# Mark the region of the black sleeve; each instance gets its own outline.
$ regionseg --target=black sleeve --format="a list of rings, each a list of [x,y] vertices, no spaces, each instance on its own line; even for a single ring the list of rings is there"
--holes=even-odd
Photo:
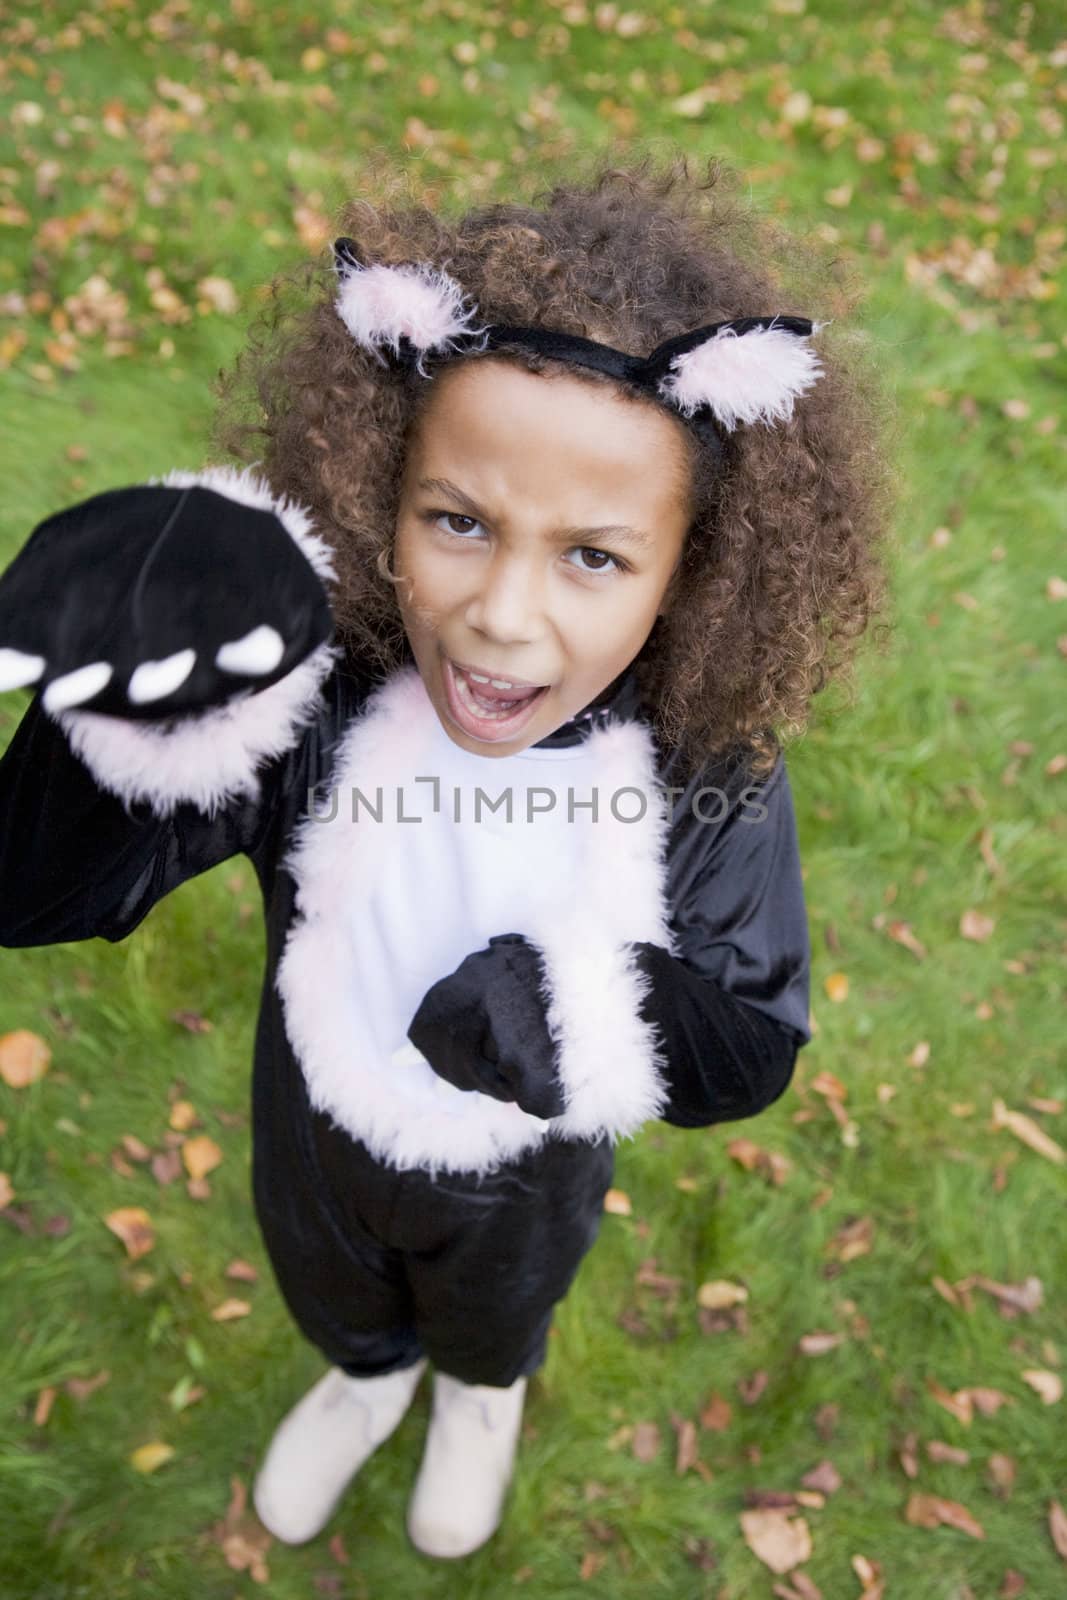
[[[668,1065],[669,1100],[662,1119],[688,1128],[757,1115],[782,1094],[790,1081],[798,1052],[811,1038],[809,1020],[810,948],[794,810],[782,754],[766,781],[749,781],[741,768],[723,765],[688,782],[674,806],[668,864],[668,889],[677,955],[651,944],[636,946],[639,965],[652,981],[642,1012],[661,1034]]]
[[[644,944],[636,946],[640,968],[652,979],[652,989],[642,1011],[645,1020],[656,1023],[666,1049],[669,1098],[660,1118],[677,1126],[697,1127],[750,1117],[762,1111],[783,1093],[791,1078],[801,1040],[792,1030],[725,991],[715,979],[703,978],[659,946]]]
[[[264,819],[267,789],[222,809],[210,818],[190,803],[180,804],[168,818],[159,818],[145,801],[128,804],[100,787],[85,763],[72,751],[61,727],[41,709],[38,696],[29,706],[0,763],[0,947],[34,946],[99,937],[115,942],[130,934],[157,901],[179,884],[242,851],[250,850]]]

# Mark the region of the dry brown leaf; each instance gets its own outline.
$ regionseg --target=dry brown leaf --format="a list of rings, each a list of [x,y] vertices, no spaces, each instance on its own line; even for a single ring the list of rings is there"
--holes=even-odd
[[[131,1260],[135,1260],[151,1251],[155,1244],[155,1235],[149,1214],[142,1207],[126,1207],[116,1209],[104,1218],[105,1225],[122,1241]]]
[[[123,1134],[120,1141],[128,1157],[132,1160],[141,1163],[149,1162],[152,1153],[149,1147],[134,1135]]]
[[[934,1380],[928,1378],[925,1385],[933,1398],[965,1426],[970,1426],[973,1420],[973,1404],[969,1390],[961,1390],[953,1393]]]
[[[1017,1111],[1009,1110],[1001,1099],[995,1098],[991,1126],[994,1131],[1005,1128],[1037,1153],[1057,1164],[1067,1163],[1067,1152],[1040,1128],[1029,1116]]]
[[[1041,1369],[1028,1369],[1021,1372],[1020,1376],[1039,1396],[1046,1405],[1057,1404],[1062,1397],[1064,1388],[1062,1379],[1056,1373]]]
[[[215,1141],[206,1135],[201,1135],[185,1141],[181,1149],[181,1157],[186,1170],[193,1181],[198,1181],[219,1166],[223,1159],[223,1152]]]
[[[801,1569],[796,1569],[790,1576],[788,1583],[780,1583],[772,1586],[772,1592],[778,1600],[823,1600],[822,1592],[810,1577]]]
[[[102,1370],[89,1379],[73,1378],[66,1380],[64,1387],[67,1393],[79,1402],[83,1402],[110,1380],[111,1375],[109,1370]]]
[[[699,1456],[696,1426],[692,1420],[671,1414],[671,1423],[677,1435],[677,1448],[675,1464],[676,1475],[683,1475],[696,1465]]]
[[[603,1204],[603,1210],[609,1214],[627,1216],[632,1215],[632,1206],[629,1196],[623,1191],[611,1187],[605,1194]]]
[[[236,1298],[230,1298],[223,1302],[211,1312],[212,1321],[223,1322],[237,1319],[251,1314],[252,1307],[250,1303]]]
[[[212,1533],[219,1543],[228,1566],[235,1571],[248,1571],[251,1578],[256,1584],[266,1584],[271,1579],[264,1555],[272,1542],[272,1537],[250,1514],[246,1514],[247,1494],[242,1480],[234,1476],[231,1480],[231,1498],[224,1520],[213,1528]]]
[[[130,1455],[129,1462],[138,1473],[149,1474],[157,1470],[174,1456],[175,1452],[172,1447],[162,1442],[156,1441],[141,1446]]]
[[[860,1600],[884,1600],[885,1582],[881,1564],[862,1555],[858,1554],[851,1558],[851,1565],[861,1584],[862,1590]]]
[[[207,1033],[213,1031],[214,1024],[194,1011],[181,1010],[172,1014],[171,1020],[193,1033]]]
[[[744,1286],[724,1280],[713,1280],[701,1284],[697,1292],[697,1304],[704,1309],[719,1310],[748,1302],[748,1291]]]
[[[998,1390],[989,1387],[973,1386],[965,1390],[958,1391],[958,1395],[965,1396],[978,1412],[984,1416],[994,1416],[1002,1406],[1015,1404],[1011,1397]]]
[[[14,1198],[15,1193],[8,1174],[4,1172],[0,1172],[0,1211],[4,1210],[11,1202]]]
[[[902,1470],[908,1478],[914,1480],[918,1475],[919,1470],[918,1451],[918,1435],[913,1431],[909,1431],[905,1437],[899,1454],[899,1458]]]
[[[844,1101],[847,1097],[847,1088],[841,1080],[829,1071],[823,1070],[812,1079],[810,1086],[813,1091],[832,1101]]]
[[[258,1270],[251,1264],[241,1259],[234,1259],[225,1270],[225,1275],[228,1279],[249,1282],[258,1282]]]
[[[808,1356],[819,1356],[839,1347],[845,1340],[845,1334],[816,1331],[801,1337],[798,1343],[798,1348],[801,1353]]]
[[[886,927],[886,931],[891,938],[915,955],[917,959],[922,960],[926,959],[927,951],[919,939],[915,936],[909,923],[901,920],[890,920]]]
[[[1014,1486],[1016,1471],[1016,1464],[1013,1458],[1003,1453],[994,1453],[989,1458],[987,1464],[987,1477],[994,1492],[1001,1498],[1008,1498]]]
[[[962,913],[959,924],[959,931],[962,937],[978,942],[985,942],[991,937],[996,925],[995,919],[987,916],[973,908],[969,908]]]
[[[159,1186],[166,1186],[173,1182],[180,1176],[182,1168],[180,1149],[176,1147],[156,1154],[152,1157],[150,1169]]]
[[[827,1495],[833,1495],[841,1486],[842,1480],[833,1463],[828,1460],[823,1460],[818,1465],[803,1476],[800,1482],[807,1488],[815,1490]]]
[[[977,1539],[985,1539],[984,1528],[961,1503],[935,1495],[913,1493],[909,1498],[905,1511],[905,1518],[910,1524],[926,1528],[948,1526]]]
[[[637,1460],[647,1463],[655,1459],[661,1449],[661,1430],[655,1422],[643,1421],[634,1425],[632,1440],[632,1453]]]
[[[971,1458],[969,1452],[958,1447],[952,1446],[940,1440],[931,1440],[926,1443],[925,1449],[930,1459],[935,1462],[962,1465],[967,1465]]]
[[[786,1156],[762,1148],[748,1138],[738,1138],[730,1141],[726,1147],[726,1154],[748,1171],[757,1171],[775,1186],[781,1187],[792,1168],[792,1163]]]
[[[0,1077],[9,1087],[21,1089],[41,1079],[49,1069],[52,1057],[51,1049],[45,1040],[28,1030],[20,1029],[0,1036]]]
[[[1067,1563],[1067,1513],[1057,1501],[1051,1501],[1049,1507],[1049,1530],[1055,1549],[1061,1558]]]
[[[1001,1284],[981,1275],[976,1275],[968,1282],[995,1297],[1000,1303],[1030,1314],[1040,1308],[1043,1303],[1043,1285],[1041,1279],[1032,1275],[1027,1277],[1021,1285]]]
[[[35,1406],[33,1418],[35,1426],[42,1427],[46,1425],[57,1393],[56,1386],[47,1386],[39,1392]]]
[[[847,998],[849,991],[849,981],[846,974],[839,972],[835,972],[828,975],[824,981],[824,991],[831,1002],[836,1004],[843,1003]]]
[[[773,1572],[780,1575],[788,1573],[811,1557],[812,1543],[807,1523],[803,1517],[790,1518],[788,1511],[771,1509],[756,1509],[742,1512],[739,1519],[745,1542],[756,1557]]]
[[[831,1240],[827,1242],[825,1253],[844,1263],[871,1252],[874,1226],[871,1216],[848,1220],[839,1228]]]
[[[759,1400],[769,1384],[769,1374],[762,1369],[755,1372],[750,1378],[737,1380],[737,1389],[742,1401],[747,1405],[753,1405]]]
[[[728,1428],[732,1417],[732,1407],[723,1397],[714,1391],[709,1397],[700,1414],[700,1426],[708,1431],[723,1432]]]

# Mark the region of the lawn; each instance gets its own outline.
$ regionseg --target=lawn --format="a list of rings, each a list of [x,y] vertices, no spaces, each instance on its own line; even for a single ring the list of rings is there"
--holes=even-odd
[[[90,494],[208,459],[213,378],[233,357],[273,272],[325,247],[334,213],[380,148],[403,160],[442,207],[509,196],[546,166],[621,136],[729,158],[767,212],[829,244],[866,293],[851,323],[876,356],[896,404],[901,493],[893,549],[893,645],[861,667],[854,696],[820,696],[808,731],[788,747],[813,943],[813,1034],[788,1093],[758,1120],[690,1133],[656,1124],[618,1151],[617,1203],[558,1318],[547,1364],[532,1385],[510,1514],[491,1545],[461,1565],[428,1562],[407,1545],[402,1516],[427,1420],[427,1392],[357,1481],[325,1535],[299,1551],[266,1542],[241,1503],[275,1423],[324,1367],[287,1318],[259,1242],[249,1192],[248,1084],[264,942],[253,870],[238,859],[179,889],[126,941],[0,952],[0,1035],[27,1029],[49,1046],[50,1070],[28,1087],[0,1086],[0,1595],[11,1600],[460,1597],[669,1596],[674,1600],[1053,1600],[1067,1588],[1067,1283],[1064,959],[1067,952],[1067,562],[1063,546],[1067,45],[1051,6],[712,0],[676,5],[307,2],[301,6],[41,2],[1,21],[0,376],[5,391],[0,559],[9,560],[43,516]],[[771,1571],[751,1513],[775,1508],[792,1554]],[[148,1213],[152,1246],[138,1255],[104,1221],[128,1207]],[[27,694],[0,701],[0,744],[13,732]],[[205,1138],[222,1158],[205,1177],[192,1174]],[[705,1284],[735,1285],[718,1311]]]

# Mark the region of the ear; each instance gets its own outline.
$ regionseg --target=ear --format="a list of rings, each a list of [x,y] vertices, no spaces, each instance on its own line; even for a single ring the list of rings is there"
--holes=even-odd
[[[401,339],[407,340],[420,357],[431,351],[447,348],[456,337],[482,331],[471,326],[476,308],[465,304],[464,289],[449,275],[427,263],[396,265],[363,265],[355,241],[343,237],[334,242],[335,267],[341,284],[334,308],[358,345],[376,354],[383,344],[399,357]]]
[[[668,372],[657,382],[658,393],[687,417],[707,406],[724,429],[732,432],[738,423],[786,421],[792,416],[794,401],[815,383],[824,369],[807,340],[826,324],[790,317],[743,318],[710,327],[684,338],[691,347],[670,356]]]

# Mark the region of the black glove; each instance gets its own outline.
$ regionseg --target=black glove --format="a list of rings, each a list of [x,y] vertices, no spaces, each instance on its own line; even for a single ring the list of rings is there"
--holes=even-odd
[[[477,1090],[499,1100],[516,1102],[522,1110],[545,1120],[565,1111],[565,1097],[556,1075],[556,1047],[547,1028],[546,1008],[539,992],[544,967],[536,950],[519,933],[490,937],[489,948],[466,957],[453,974],[432,985],[418,1008],[407,1035],[438,1075],[461,1090]]]
[[[185,488],[143,485],[104,492],[42,521],[0,580],[0,688],[49,683],[78,669],[104,662],[112,670],[105,684],[65,704],[128,719],[153,720],[221,705],[242,691],[264,689],[287,674],[332,634],[332,619],[324,585],[300,547],[273,511],[248,507],[220,492],[198,485]],[[262,627],[264,652],[255,659],[226,651],[219,666],[215,654]],[[182,652],[196,652],[190,671],[164,694],[154,692],[165,680],[152,664],[168,662],[172,679],[183,671]],[[152,698],[131,701],[127,689],[136,668],[149,664],[138,680]]]

